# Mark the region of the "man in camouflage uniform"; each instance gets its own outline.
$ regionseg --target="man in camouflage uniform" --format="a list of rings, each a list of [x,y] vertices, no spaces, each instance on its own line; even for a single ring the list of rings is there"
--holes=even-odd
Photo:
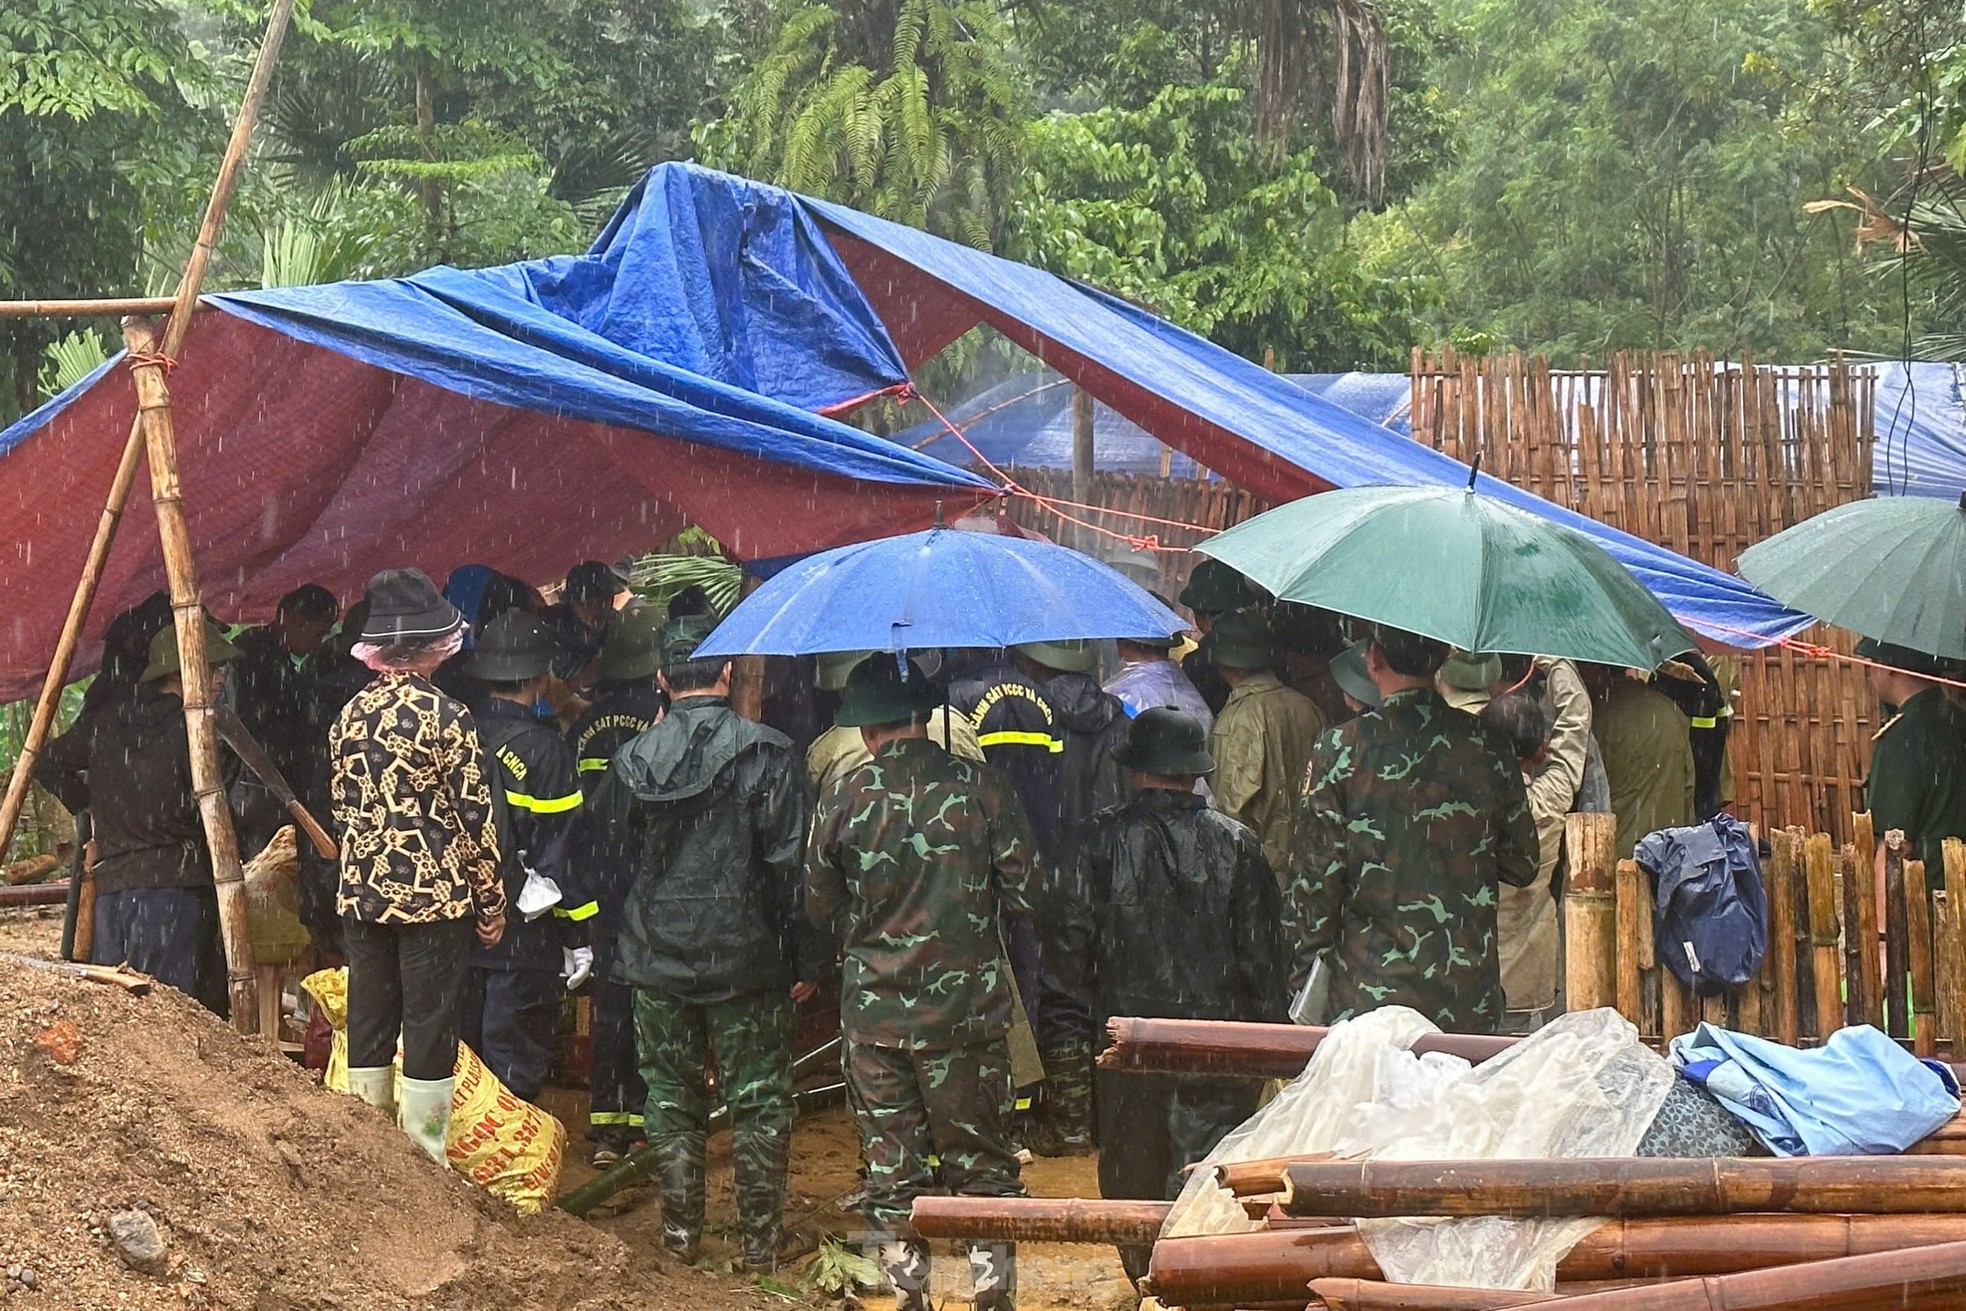
[[[730,661],[692,655],[714,619],[674,620],[663,632],[661,683],[671,702],[664,718],[617,750],[592,803],[596,821],[611,832],[636,869],[618,930],[613,978],[633,988],[637,1051],[647,1095],[644,1127],[656,1159],[665,1249],[693,1260],[704,1224],[707,1129],[711,1103],[705,1080],[706,1057],[715,1055],[731,1115],[736,1200],[744,1257],[759,1272],[775,1269],[790,1148],[795,1003],[810,998],[831,954],[797,915],[800,859],[810,811],[805,781],[789,739],[734,712],[729,704]]]
[[[1494,729],[1446,704],[1432,682],[1448,652],[1444,644],[1376,625],[1367,652],[1367,670],[1381,694],[1381,705],[1318,738],[1292,848],[1292,875],[1285,906],[1287,935],[1296,943],[1296,976],[1300,982],[1319,953],[1328,956],[1332,1018],[1345,1018],[1387,1004],[1407,1005],[1447,1031],[1494,1034],[1505,1016],[1496,944],[1497,885],[1526,886],[1536,878],[1538,843],[1518,762]]]
[[[842,1019],[845,1075],[868,1173],[865,1212],[902,1311],[926,1311],[930,1251],[909,1223],[913,1201],[937,1184],[929,1160],[939,1158],[940,1181],[955,1195],[1022,1196],[1018,1161],[1005,1134],[1013,1097],[1008,1045],[1012,984],[998,925],[1004,912],[1025,917],[1033,912],[1033,838],[1009,783],[992,768],[951,755],[927,739],[927,715],[939,698],[917,665],[878,655],[853,669],[837,720],[861,730],[873,759],[838,779],[821,798],[807,854],[804,903],[815,925],[837,928],[845,949]],[[1014,1253],[1008,1244],[977,1244],[970,1251],[977,1308],[1012,1311],[1015,1291]]]

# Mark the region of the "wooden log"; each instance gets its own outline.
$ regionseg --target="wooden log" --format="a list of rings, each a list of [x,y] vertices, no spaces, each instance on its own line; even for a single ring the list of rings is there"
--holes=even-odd
[[[1406,1216],[1611,1217],[1722,1215],[1745,1213],[1884,1214],[1966,1212],[1966,1165],[1907,1156],[1780,1158],[1570,1158],[1539,1160],[1311,1162],[1286,1164],[1280,1210],[1287,1215],[1357,1219]]]
[[[25,300],[0,301],[0,319],[15,319],[73,317],[122,317],[130,315],[148,315],[171,312],[175,306],[177,297],[128,297],[120,298]],[[201,302],[194,307],[201,310],[207,307]]]
[[[1607,814],[1577,813],[1566,817],[1565,849],[1569,855],[1569,875],[1564,896],[1566,1004],[1572,1011],[1617,1005],[1617,943],[1615,818]]]
[[[1966,1216],[1753,1215],[1747,1216],[1610,1220],[1585,1237],[1556,1267],[1559,1282],[1699,1277],[1966,1240]],[[1383,1273],[1353,1226],[1324,1229],[1289,1229],[1206,1237],[1163,1238],[1154,1244],[1150,1290],[1169,1306],[1234,1305],[1286,1302],[1302,1294],[1311,1280],[1327,1278],[1384,1279]]]
[[[1642,1012],[1641,969],[1643,926],[1651,918],[1651,900],[1648,875],[1632,860],[1620,860],[1616,868],[1616,1004],[1618,1012],[1643,1033],[1645,1029]]]
[[[1966,843],[1956,838],[1946,838],[1943,844],[1943,877],[1950,914],[1943,926],[1944,936],[1935,946],[1935,958],[1947,977],[1953,1003],[1950,1011],[1942,1014],[1945,1035],[1953,1042],[1955,1055],[1966,1054]]]
[[[1285,1177],[1288,1167],[1295,1164],[1312,1163],[1331,1159],[1328,1152],[1224,1163],[1214,1168],[1218,1185],[1238,1198],[1253,1198],[1281,1194],[1286,1186]]]
[[[1883,996],[1886,1030],[1893,1038],[1904,1040],[1911,1037],[1912,1022],[1908,1007],[1907,988],[1909,940],[1904,854],[1905,837],[1902,831],[1893,829],[1884,835],[1884,883],[1883,925],[1884,947]]]
[[[1938,1029],[1931,902],[1923,861],[1909,860],[1904,864],[1907,952],[1913,1024],[1913,1051],[1920,1058],[1931,1058],[1937,1055]]]
[[[87,962],[92,959],[96,893],[96,886],[93,865],[89,865],[82,874],[82,883],[77,896],[71,955],[76,962]]]
[[[972,1239],[999,1242],[1041,1242],[1127,1244],[1151,1244],[1157,1239],[1172,1204],[1165,1201],[1101,1199],[1003,1198],[954,1196],[925,1196],[915,1199],[911,1220],[917,1233],[924,1238]]]
[[[66,904],[72,880],[62,880],[57,882],[42,883],[17,886],[0,885],[0,909],[9,909]]]
[[[1789,1046],[1800,1045],[1800,1005],[1797,963],[1798,929],[1802,921],[1803,837],[1798,829],[1779,829],[1771,835],[1770,938],[1773,968],[1763,970],[1771,985],[1766,999],[1771,1021],[1766,1028],[1776,1039]]]
[[[1850,956],[1849,939],[1853,935],[1862,946],[1855,954],[1856,970],[1849,975],[1851,996],[1857,1000],[1856,1022],[1883,1025],[1883,998],[1882,963],[1878,949],[1880,934],[1877,899],[1874,893],[1875,842],[1871,816],[1867,812],[1853,813],[1852,875],[1845,893],[1846,904],[1855,901],[1854,935],[1850,932],[1853,921],[1846,915],[1846,959]]]
[[[1328,1279],[1311,1281],[1310,1292],[1332,1311],[1476,1311],[1530,1305],[1562,1300],[1565,1295],[1493,1289],[1401,1284],[1355,1279]]]
[[[1803,843],[1803,859],[1807,896],[1817,1037],[1824,1040],[1842,1026],[1840,934],[1839,900],[1836,893],[1831,839],[1826,833],[1810,834]]]
[[[12,886],[37,883],[46,879],[66,864],[72,851],[72,847],[65,847],[53,853],[46,853],[10,862],[0,867],[0,884]]]
[[[1189,1073],[1264,1078],[1292,1078],[1300,1074],[1328,1030],[1319,1026],[1125,1017],[1115,1017],[1108,1021],[1109,1044],[1096,1061],[1100,1069],[1163,1073]],[[1508,1049],[1517,1039],[1508,1036],[1441,1034],[1424,1035],[1411,1049],[1417,1053],[1442,1052],[1478,1063]]]
[[[0,854],[8,850],[49,732],[131,490],[140,456],[147,450],[144,423],[140,412],[129,432],[100,517],[4,798],[0,800]],[[207,204],[200,231],[172,301],[161,344],[161,354],[174,358],[182,346],[252,135],[291,17],[295,0],[274,0],[267,28]]]
[[[1607,1291],[1565,1299],[1567,1307],[1580,1311],[1760,1311],[1782,1307],[1790,1311],[1857,1311],[1872,1308],[1958,1308],[1966,1297],[1966,1242],[1954,1242],[1916,1249],[1803,1263],[1777,1270],[1757,1270],[1653,1286]]]

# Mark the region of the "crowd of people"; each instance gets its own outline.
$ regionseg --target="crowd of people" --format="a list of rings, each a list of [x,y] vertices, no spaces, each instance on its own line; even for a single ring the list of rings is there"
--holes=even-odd
[[[526,584],[476,565],[455,570],[442,590],[416,569],[384,571],[345,617],[325,588],[295,590],[266,628],[207,639],[216,678],[307,803],[332,819],[341,859],[303,869],[305,918],[324,954],[348,961],[349,1083],[441,1161],[459,1038],[519,1097],[536,1099],[555,1065],[564,995],[591,996],[590,1140],[603,1167],[644,1141],[653,1149],[665,1247],[693,1258],[706,1225],[706,1140],[715,1103],[729,1108],[741,1248],[753,1268],[773,1269],[781,1247],[798,1008],[837,994],[847,1097],[861,1136],[868,1226],[903,1309],[926,1307],[930,1251],[908,1226],[911,1201],[929,1190],[1016,1196],[1026,1153],[1098,1152],[1107,1196],[1160,1197],[1253,1108],[1246,1082],[1094,1075],[1094,1042],[1110,1016],[1331,1021],[1397,1003],[1454,1032],[1524,1032],[1561,1008],[1563,817],[1576,809],[1614,812],[1620,847],[1724,809],[1731,669],[1692,655],[1651,673],[1455,651],[1429,638],[1273,603],[1226,567],[1204,560],[1180,592],[1199,641],[1144,635],[1113,643],[1041,642],[993,652],[843,653],[790,665],[759,723],[732,708],[733,663],[696,654],[718,618],[695,588],[660,609],[636,599],[622,569],[588,561],[570,571],[553,606]],[[104,664],[76,727],[47,750],[44,780],[70,808],[90,808],[98,847],[95,959],[128,963],[221,1009],[226,999],[210,864],[191,787],[169,606],[154,597],[111,624]],[[1923,848],[1966,831],[1966,736],[1929,663],[1883,649],[1878,691],[1902,711],[1879,737],[1872,806]],[[978,1307],[1012,1307],[1016,1272],[1008,1246],[979,1243],[969,1256]],[[280,823],[280,811],[243,778],[232,791],[247,849]],[[1128,1274],[1144,1274],[1145,1249],[1124,1249]]]

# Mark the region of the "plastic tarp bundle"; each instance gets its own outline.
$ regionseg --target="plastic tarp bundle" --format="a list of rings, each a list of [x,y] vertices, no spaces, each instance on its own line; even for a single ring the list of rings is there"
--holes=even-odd
[[[1672,1039],[1668,1054],[1689,1078],[1700,1082],[1771,1151],[1780,1156],[1893,1154],[1903,1152],[1953,1118],[1960,1109],[1959,1089],[1947,1067],[1916,1058],[1872,1025],[1839,1029],[1819,1048],[1799,1050],[1770,1040],[1703,1023],[1692,1032]]]
[[[1385,1007],[1333,1026],[1299,1077],[1209,1154],[1206,1165],[1324,1152],[1343,1159],[1460,1160],[1631,1156],[1655,1118],[1677,1078],[1669,1064],[1642,1045],[1633,1026],[1609,1008],[1568,1014],[1479,1066],[1438,1052],[1417,1056],[1407,1049],[1437,1028],[1407,1007]],[[1551,1291],[1557,1262],[1602,1220],[1601,1219],[1403,1218],[1359,1221],[1359,1233],[1391,1282]],[[1197,1168],[1162,1229],[1165,1237],[1251,1231],[1258,1228],[1207,1168]]]
[[[678,203],[629,207],[588,255],[474,272],[438,267],[410,278],[208,296],[170,378],[187,517],[207,604],[223,618],[266,619],[280,595],[304,582],[323,582],[348,602],[377,569],[414,564],[439,577],[470,560],[543,582],[580,560],[647,548],[695,522],[742,559],[788,555],[928,526],[941,502],[953,519],[995,490],[983,478],[811,412],[900,377],[899,355],[825,241],[784,192],[726,182],[686,213]],[[112,362],[0,436],[0,583],[11,602],[0,628],[0,699],[31,692],[52,649],[135,409],[131,383]],[[140,478],[119,544],[109,560],[76,674],[89,670],[108,619],[165,582]]]

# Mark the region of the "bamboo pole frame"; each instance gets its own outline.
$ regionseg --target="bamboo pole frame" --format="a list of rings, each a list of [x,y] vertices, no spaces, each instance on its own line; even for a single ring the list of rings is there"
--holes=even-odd
[[[200,597],[183,517],[165,370],[182,347],[291,19],[295,0],[276,0],[192,249],[160,336],[141,325],[125,326],[125,339],[137,356],[131,361],[140,407],[128,437],[4,800],[0,800],[0,852],[10,845],[38,758],[45,743],[134,480],[138,456],[147,455],[179,642],[193,781],[212,854],[234,1027],[247,1034],[257,1029],[254,965],[246,928],[242,871],[219,774]]]
[[[147,297],[0,301],[0,319],[58,318],[67,317],[124,317],[132,315],[153,315],[173,312],[177,304],[177,296]],[[193,312],[205,310],[207,306],[200,302],[193,305]]]

